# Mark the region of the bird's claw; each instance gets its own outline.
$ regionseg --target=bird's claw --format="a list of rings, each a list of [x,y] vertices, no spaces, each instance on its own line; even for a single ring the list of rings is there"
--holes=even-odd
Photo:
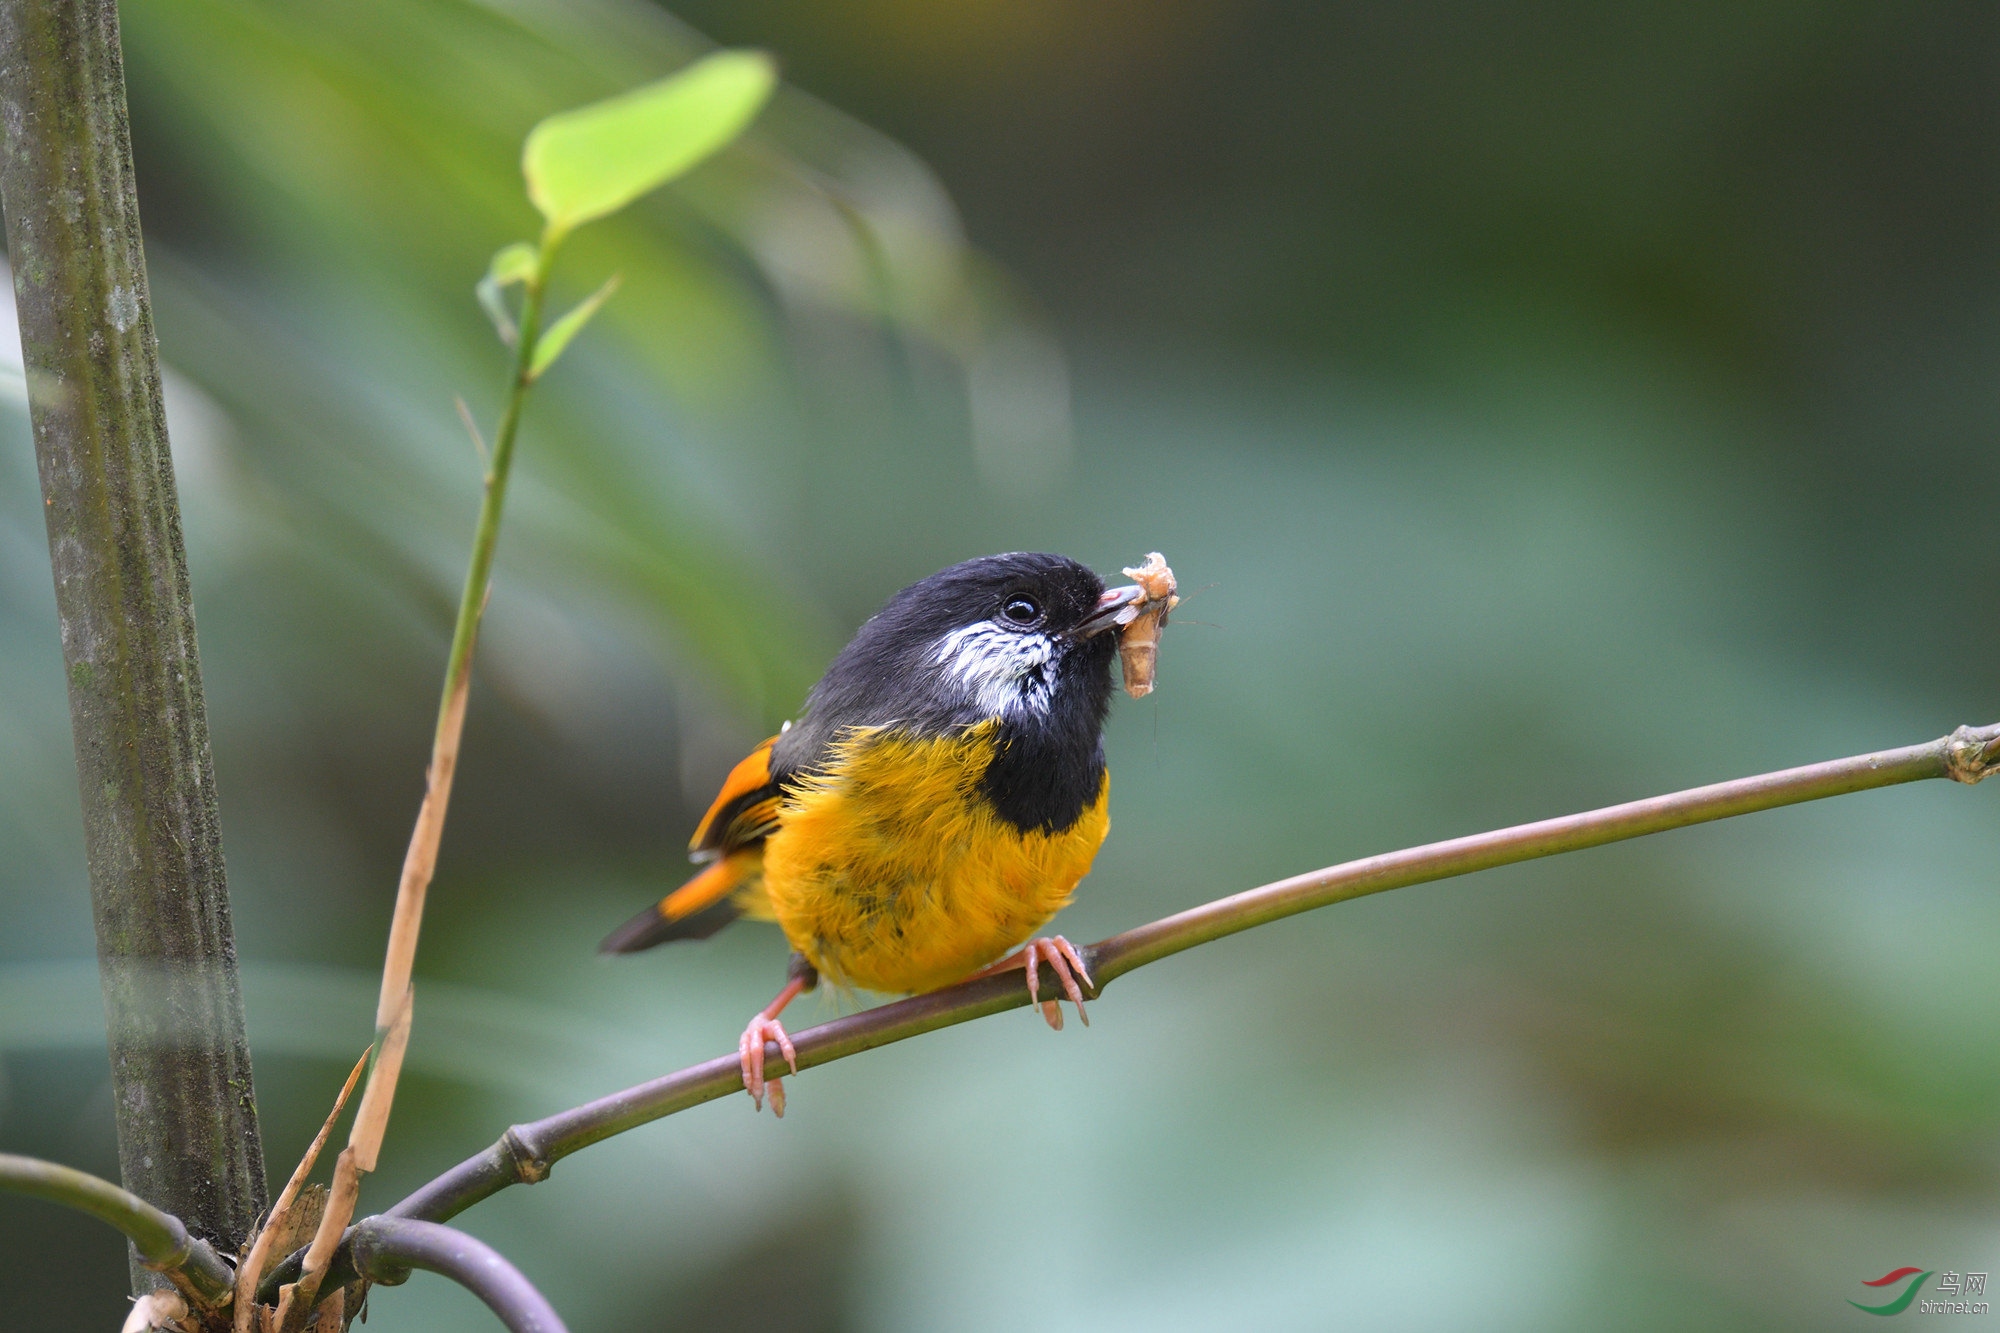
[[[1041,962],[1047,962],[1060,981],[1067,997],[1075,1006],[1079,1017],[1086,1027],[1090,1024],[1082,992],[1075,978],[1080,975],[1085,983],[1096,989],[1080,954],[1065,937],[1039,937],[1024,947],[1022,957],[1031,1003],[1039,1004],[1045,1020],[1053,1030],[1062,1031],[1063,1018],[1057,1001],[1040,1001],[1038,967]]]
[[[798,1072],[795,1049],[780,1020],[760,1013],[750,1021],[739,1040],[739,1055],[744,1085],[758,1110],[762,1109],[767,1090],[774,1115],[779,1118],[784,1116],[785,1096],[781,1076],[765,1077],[765,1043],[774,1040],[794,1075]]]

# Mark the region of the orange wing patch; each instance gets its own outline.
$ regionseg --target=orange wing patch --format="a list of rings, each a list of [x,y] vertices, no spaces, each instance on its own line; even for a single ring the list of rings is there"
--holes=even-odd
[[[600,945],[601,953],[632,953],[675,939],[706,939],[740,917],[761,920],[770,919],[770,905],[763,887],[761,847],[737,850],[697,873],[692,879],[612,932]]]
[[[778,736],[767,738],[731,770],[718,794],[698,826],[690,842],[690,851],[698,861],[712,860],[727,851],[766,836],[777,827],[777,795],[770,791],[769,756]]]
[[[761,859],[755,851],[738,853],[704,869],[683,885],[669,894],[656,905],[655,912],[668,923],[678,923],[721,902],[738,889],[761,869]]]

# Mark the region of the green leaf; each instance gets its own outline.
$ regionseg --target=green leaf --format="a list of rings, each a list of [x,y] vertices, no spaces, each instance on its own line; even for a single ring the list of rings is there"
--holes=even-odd
[[[494,254],[489,264],[488,276],[501,287],[527,281],[533,277],[539,258],[539,249],[528,242],[515,242],[502,248]]]
[[[596,291],[553,323],[536,343],[528,372],[530,380],[536,379],[558,358],[569,343],[611,296],[622,280],[622,275],[615,274]]]
[[[776,69],[770,57],[758,51],[727,51],[706,57],[675,75],[595,104],[547,117],[529,133],[523,149],[523,167],[529,195],[556,235],[612,212],[688,170],[736,137],[764,106],[776,84]]]
[[[494,253],[488,271],[475,288],[477,299],[493,324],[501,342],[510,347],[515,346],[518,332],[503,295],[505,287],[533,279],[541,254],[536,247],[524,242],[515,242]]]

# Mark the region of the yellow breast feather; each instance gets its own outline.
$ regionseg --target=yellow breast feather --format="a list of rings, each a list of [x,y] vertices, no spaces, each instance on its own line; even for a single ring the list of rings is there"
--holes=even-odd
[[[1017,946],[1066,905],[1108,832],[1108,773],[1094,801],[1071,827],[1056,833],[1023,832],[1000,817],[978,788],[994,752],[997,721],[948,738],[914,738],[881,728],[857,729],[836,742],[825,766],[786,794],[779,826],[764,851],[764,887],[771,910],[793,947],[837,983],[886,992],[921,992],[958,981]]]

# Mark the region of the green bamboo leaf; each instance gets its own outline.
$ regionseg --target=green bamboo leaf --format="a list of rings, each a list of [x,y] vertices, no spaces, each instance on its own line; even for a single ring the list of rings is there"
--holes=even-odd
[[[503,247],[495,253],[489,264],[488,276],[502,287],[529,280],[534,275],[539,258],[538,248],[528,242],[516,242]]]
[[[622,280],[622,275],[615,274],[596,291],[553,323],[536,343],[528,374],[531,380],[536,379],[558,358],[569,343],[611,296]]]
[[[736,137],[762,108],[776,85],[776,68],[768,55],[752,51],[729,51],[712,55],[667,78],[595,104],[550,116],[530,131],[523,149],[523,169],[530,197],[556,235],[608,214],[691,168]]]

